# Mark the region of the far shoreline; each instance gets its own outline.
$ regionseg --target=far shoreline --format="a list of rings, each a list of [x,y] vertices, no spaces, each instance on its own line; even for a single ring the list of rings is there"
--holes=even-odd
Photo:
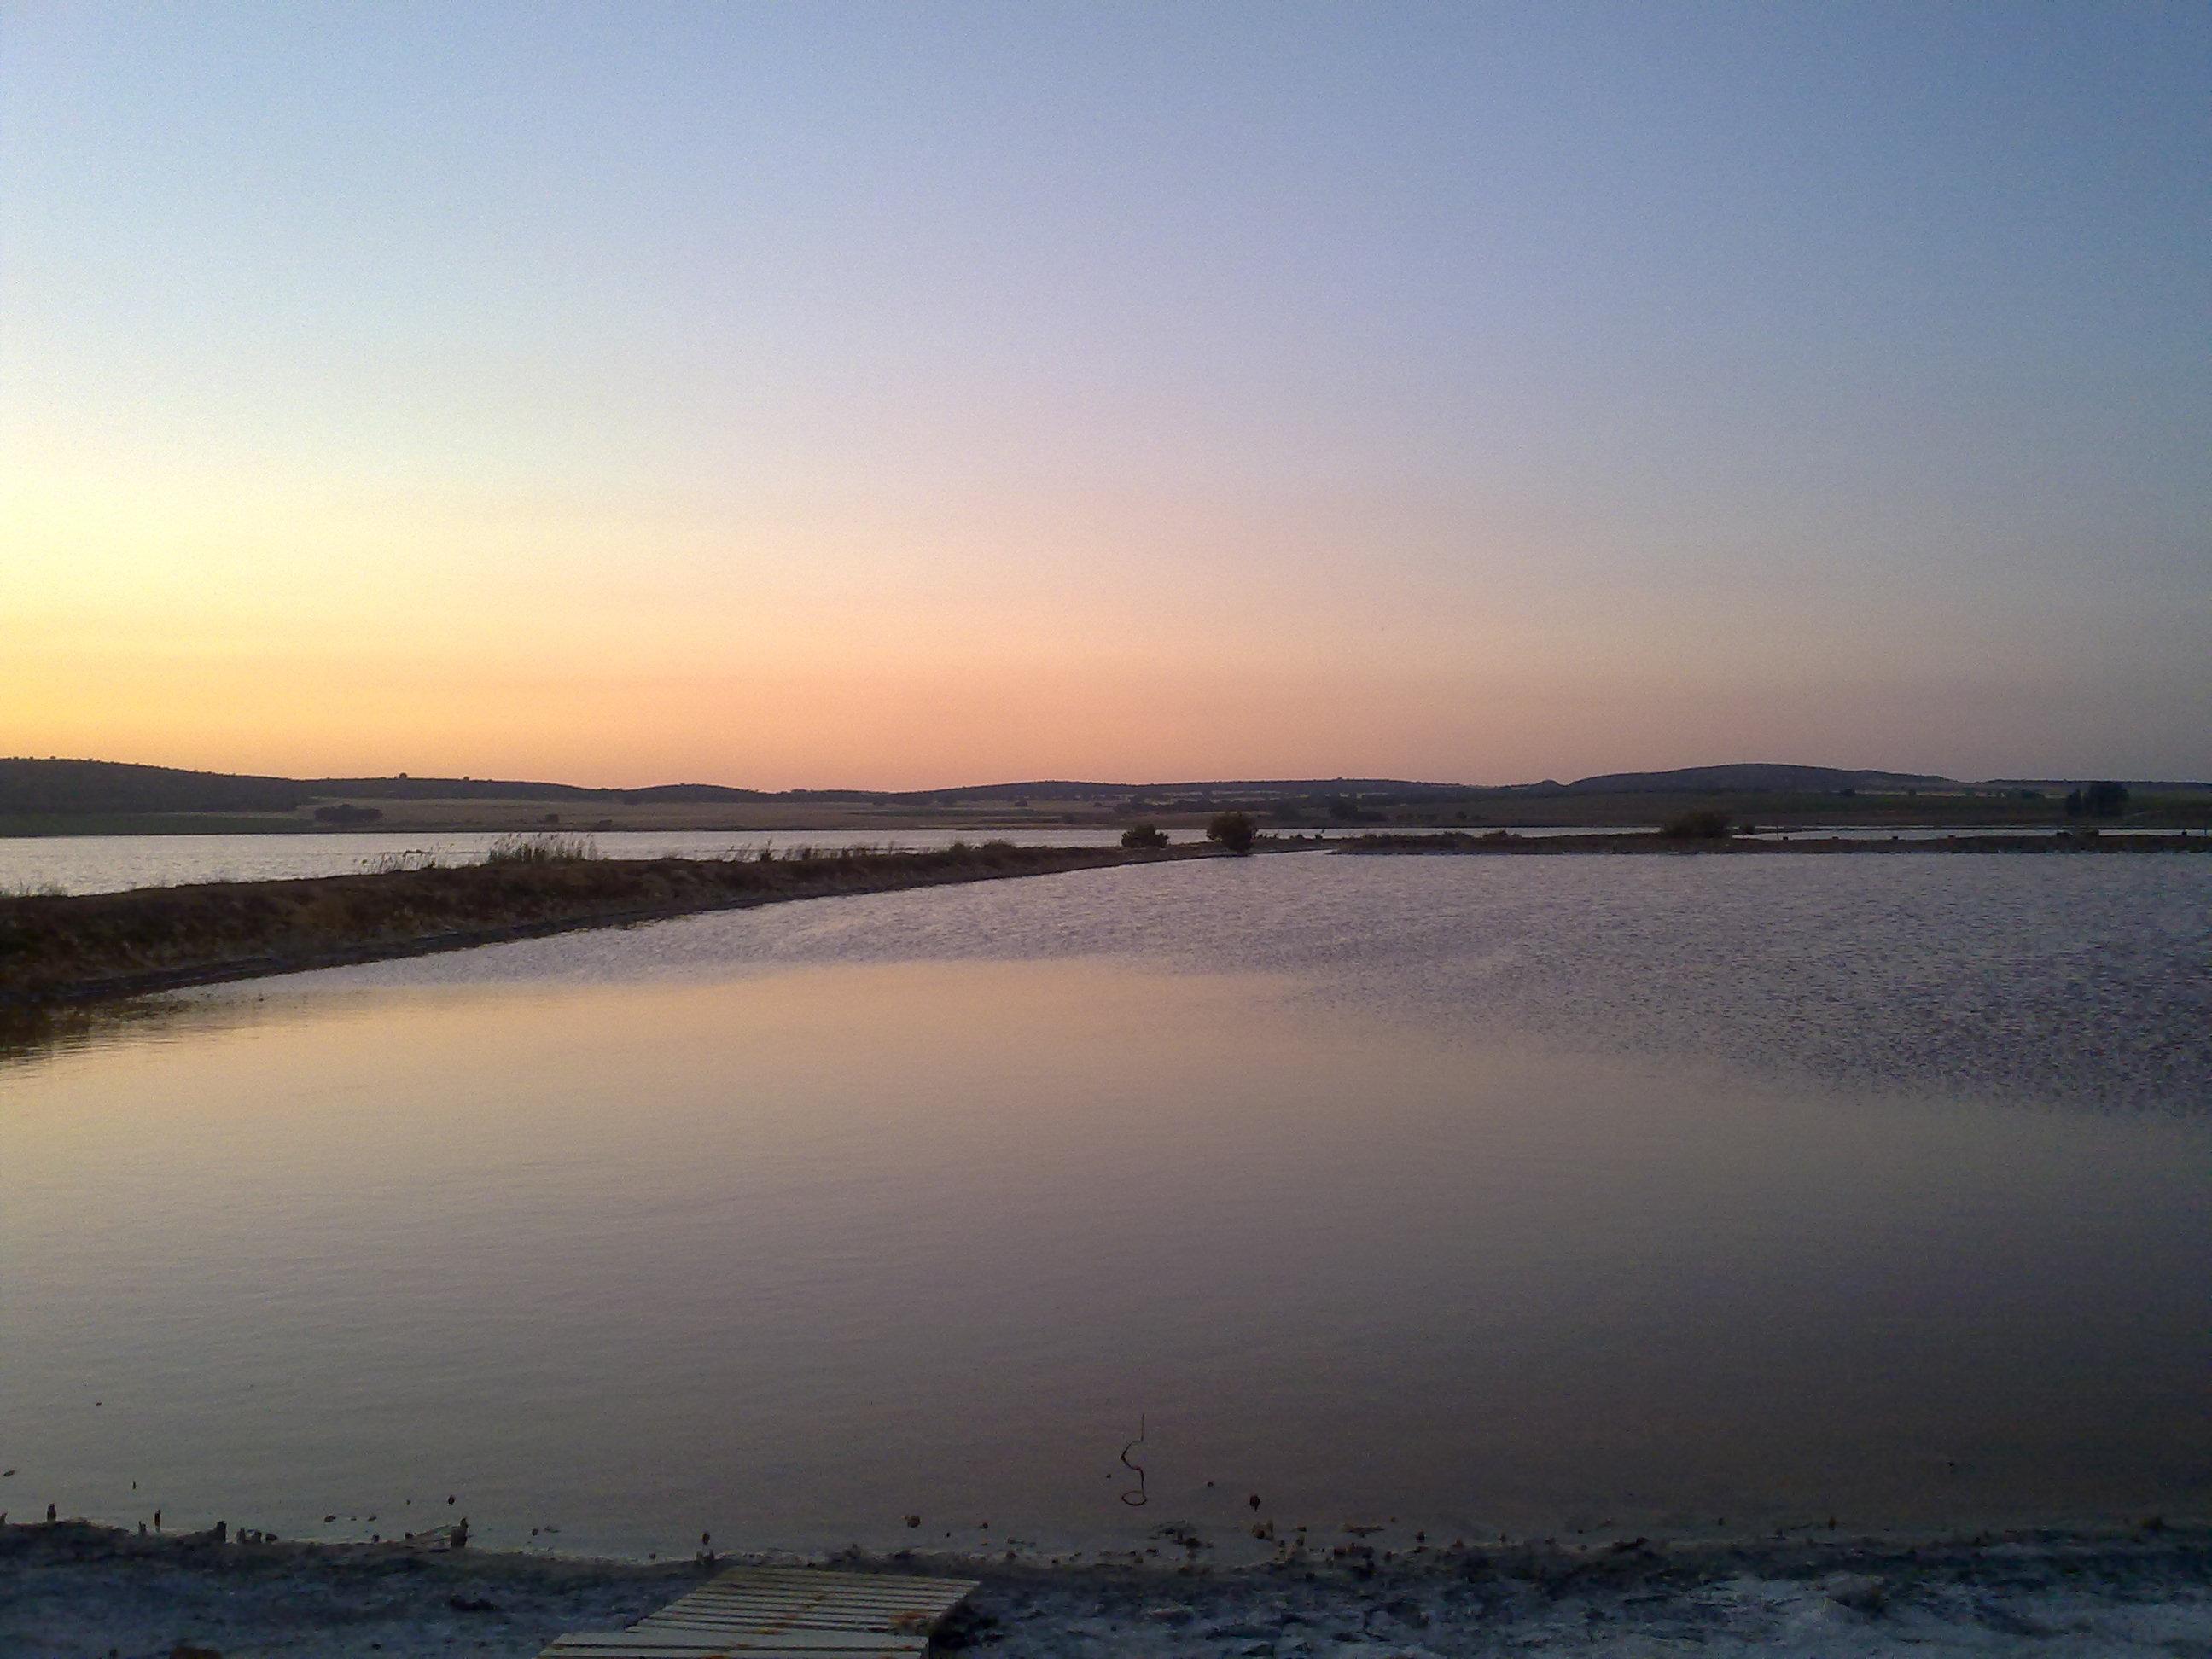
[[[1349,855],[1419,857],[1607,854],[1650,855],[1776,854],[1813,855],[1908,854],[2019,855],[2212,853],[2212,835],[2192,835],[2189,831],[2103,833],[2092,830],[1997,833],[1869,831],[1845,836],[1795,830],[1769,834],[1759,830],[1682,835],[1662,830],[1531,836],[1500,830],[1480,832],[1378,833],[1340,837],[1326,844],[1333,853]]]

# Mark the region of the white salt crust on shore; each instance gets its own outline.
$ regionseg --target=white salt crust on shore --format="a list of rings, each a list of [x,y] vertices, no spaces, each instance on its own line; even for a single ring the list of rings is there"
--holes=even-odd
[[[859,1561],[877,1569],[960,1571],[983,1583],[939,1634],[947,1650],[1037,1659],[1174,1655],[1218,1659],[1498,1654],[1931,1656],[2031,1652],[2072,1656],[2212,1655],[2212,1530],[2197,1528],[2100,1537],[2041,1534],[1992,1541],[1905,1544],[1883,1541],[1449,1553],[1380,1565],[1334,1561],[1230,1570],[1040,1565],[951,1558]],[[0,1526],[0,1656],[24,1659],[167,1659],[182,1644],[236,1659],[429,1659],[433,1656],[532,1656],[556,1632],[618,1627],[696,1584],[702,1568],[414,1550],[402,1546],[216,1545],[207,1540],[145,1538],[66,1521],[56,1526]]]

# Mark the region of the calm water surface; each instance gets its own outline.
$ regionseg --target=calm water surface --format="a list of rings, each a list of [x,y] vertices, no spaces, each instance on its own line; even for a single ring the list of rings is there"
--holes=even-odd
[[[1347,1522],[1450,1534],[1733,1529],[1838,1518],[1847,1528],[2096,1520],[2212,1511],[2212,873],[2197,859],[1388,860],[1310,856],[1121,870],[792,905],[229,988],[0,1061],[0,1506],[352,1536],[466,1513],[487,1542],[619,1550],[911,1542],[1110,1546],[1179,1520],[1227,1542],[1260,1493],[1266,1514],[1331,1542]],[[1143,1421],[1146,1506],[1117,1455]]]

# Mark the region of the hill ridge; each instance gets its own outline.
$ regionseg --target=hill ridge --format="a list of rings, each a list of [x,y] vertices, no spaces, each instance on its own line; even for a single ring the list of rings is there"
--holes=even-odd
[[[1596,794],[1769,793],[1834,793],[1845,789],[2028,788],[2063,781],[2063,777],[1963,781],[1939,775],[1760,762],[1594,775],[1572,781],[1485,785],[1374,777],[1191,780],[1138,782],[1041,779],[916,789],[806,788],[774,791],[691,781],[624,787],[517,780],[417,776],[290,777],[215,772],[94,759],[0,757],[0,813],[56,816],[107,812],[289,812],[325,800],[515,800],[641,805],[730,802],[915,806],[1024,799],[1126,803],[1134,807],[1341,798],[1408,804],[1431,799]],[[2207,787],[2204,784],[2168,783],[2166,787]]]

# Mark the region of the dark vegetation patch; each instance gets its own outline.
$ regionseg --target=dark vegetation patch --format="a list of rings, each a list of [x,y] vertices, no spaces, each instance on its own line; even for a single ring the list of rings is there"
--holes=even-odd
[[[1729,814],[1718,807],[1694,808],[1670,817],[1662,824],[1662,834],[1672,839],[1683,840],[1719,840],[1728,838],[1734,827]]]

